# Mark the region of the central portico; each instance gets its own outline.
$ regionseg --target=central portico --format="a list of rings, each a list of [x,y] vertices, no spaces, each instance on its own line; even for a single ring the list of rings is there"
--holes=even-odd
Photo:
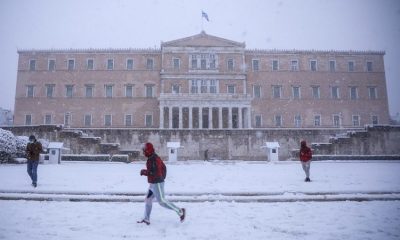
[[[251,97],[247,93],[247,79],[245,71],[245,44],[205,34],[205,31],[200,34],[190,37],[167,42],[161,44],[162,60],[160,97],[159,96],[160,110],[160,128],[199,129],[214,129],[251,128]]]

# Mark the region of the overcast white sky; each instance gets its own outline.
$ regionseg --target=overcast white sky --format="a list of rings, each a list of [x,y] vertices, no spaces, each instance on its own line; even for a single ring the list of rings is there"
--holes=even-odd
[[[204,21],[204,30],[209,34],[240,42],[245,42],[247,48],[278,49],[359,50],[386,50],[385,60],[386,80],[388,88],[390,113],[393,115],[400,111],[400,0],[394,0],[233,0],[81,0],[0,0],[0,107],[13,110],[14,104],[18,57],[16,49],[85,48],[137,48],[160,47],[160,41],[168,41],[197,34],[201,31],[202,24],[201,9],[208,14],[210,22]]]

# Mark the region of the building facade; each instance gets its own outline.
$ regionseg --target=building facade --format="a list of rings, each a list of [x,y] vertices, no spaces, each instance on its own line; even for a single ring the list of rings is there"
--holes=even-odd
[[[98,49],[76,50],[18,50],[19,55],[14,120],[14,125],[62,124],[67,127],[78,128],[144,128],[167,129],[238,129],[261,128],[323,128],[362,127],[366,124],[389,124],[388,102],[383,58],[385,53],[378,51],[342,51],[250,50],[245,48],[245,44],[202,33],[193,36],[161,43],[161,49]]]

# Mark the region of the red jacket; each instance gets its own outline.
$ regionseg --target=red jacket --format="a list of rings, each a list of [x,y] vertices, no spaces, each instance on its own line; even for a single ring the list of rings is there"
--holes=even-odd
[[[304,162],[306,162],[312,159],[312,152],[310,148],[306,146],[307,147],[302,147],[300,150],[300,160]]]
[[[153,153],[152,155],[148,157],[146,164],[147,171],[146,171],[145,175],[147,176],[149,184],[150,183],[159,183],[164,182],[165,176],[166,178],[166,167],[162,160],[161,159],[157,154]]]

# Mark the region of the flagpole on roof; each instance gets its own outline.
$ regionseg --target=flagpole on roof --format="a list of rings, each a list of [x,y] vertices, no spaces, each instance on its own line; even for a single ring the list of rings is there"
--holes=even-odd
[[[204,22],[203,17],[204,19],[203,15],[203,11],[202,10],[201,19],[201,32],[205,31],[204,30],[203,25],[203,20]]]

